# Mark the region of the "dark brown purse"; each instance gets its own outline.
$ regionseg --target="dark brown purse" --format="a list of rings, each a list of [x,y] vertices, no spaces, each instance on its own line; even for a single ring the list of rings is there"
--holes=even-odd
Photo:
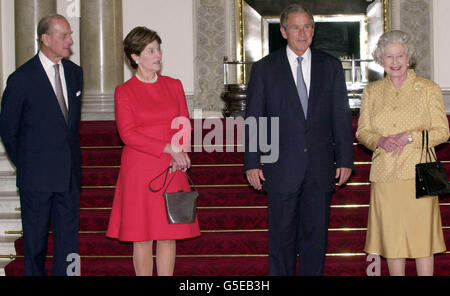
[[[420,163],[416,165],[415,169],[416,173],[416,199],[425,196],[430,196],[441,195],[450,193],[450,184],[445,170],[441,162],[437,161],[436,155],[434,153],[432,149],[428,147],[428,131],[422,131],[422,151],[421,156]],[[425,163],[422,163],[422,159],[424,147],[426,150]],[[434,159],[433,162],[432,155]]]
[[[198,194],[197,190],[194,186],[194,191],[186,192],[182,191],[171,193],[166,192],[176,173],[175,172],[164,190],[163,195],[165,203],[166,213],[167,219],[169,224],[190,223],[195,222]],[[169,172],[171,166],[170,166],[160,174],[153,179],[149,184],[149,190],[153,192],[158,192],[165,186]],[[151,184],[158,178],[163,175],[165,173],[164,182],[162,187],[156,190],[151,187]],[[190,183],[190,184],[194,185],[191,179],[188,174],[186,174]]]

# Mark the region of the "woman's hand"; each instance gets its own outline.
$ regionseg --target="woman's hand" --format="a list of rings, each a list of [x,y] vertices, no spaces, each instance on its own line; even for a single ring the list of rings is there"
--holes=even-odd
[[[385,137],[380,137],[377,142],[377,146],[382,148],[383,149],[388,152],[393,152],[392,156],[400,156],[404,148],[409,143],[408,136],[408,132],[398,134]]]
[[[383,137],[383,136],[379,138],[376,144],[379,147],[383,149],[388,152],[391,152],[397,149],[398,145],[391,136],[386,137]]]
[[[404,147],[408,144],[409,144],[408,135],[408,133],[406,132],[390,136],[395,139],[395,140],[398,144],[398,148],[396,149],[392,155],[393,156],[400,156],[403,151]]]
[[[187,153],[181,150],[182,149],[178,147],[174,147],[170,144],[167,144],[163,152],[167,154],[171,155],[172,159],[171,158],[170,164],[172,167],[169,172],[174,172],[178,170],[183,170],[181,171],[186,172],[189,167],[190,169],[191,162],[189,157]]]

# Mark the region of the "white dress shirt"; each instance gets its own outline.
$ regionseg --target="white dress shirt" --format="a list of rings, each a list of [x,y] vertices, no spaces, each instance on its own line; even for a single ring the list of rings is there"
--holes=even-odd
[[[46,73],[56,95],[55,86],[55,69],[54,67],[55,63],[53,62],[48,58],[40,51],[39,53],[39,57],[42,65]],[[59,63],[59,69],[62,87],[64,97],[66,104],[68,110],[69,106],[67,97],[67,89],[63,66],[60,60]]]
[[[303,57],[302,64],[302,70],[304,81],[305,82],[308,94],[308,96],[310,91],[311,73],[311,52],[309,47],[302,56]],[[293,77],[296,84],[297,86],[297,72],[298,62],[297,58],[298,56],[291,50],[289,46],[287,46],[287,55],[288,59],[292,72]]]

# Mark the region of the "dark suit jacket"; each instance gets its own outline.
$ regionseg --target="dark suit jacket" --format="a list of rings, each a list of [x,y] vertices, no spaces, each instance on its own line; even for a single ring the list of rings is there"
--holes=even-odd
[[[81,104],[82,76],[81,68],[69,60],[62,59],[67,88],[68,104],[69,113],[67,126],[57,101],[56,95],[41,63],[38,54],[20,67],[9,76],[2,100],[0,118],[0,135],[2,139],[7,153],[17,169],[17,185],[20,189],[47,192],[63,192],[68,190],[72,173],[76,177],[74,186],[81,186],[81,157],[79,135],[79,128]]]
[[[279,117],[279,157],[277,162],[264,164],[263,169],[266,180],[264,188],[268,192],[292,193],[298,190],[305,175],[312,178],[318,188],[328,191],[332,191],[336,184],[335,179],[336,167],[353,168],[353,137],[351,117],[348,101],[346,85],[341,62],[337,59],[321,51],[311,49],[311,83],[309,96],[307,120],[304,119],[303,111],[287,56],[286,48],[282,48],[253,64],[249,82],[246,103],[246,118]],[[261,168],[260,160],[260,151],[254,152],[249,152],[249,140],[253,135],[246,131],[245,163],[244,167],[245,171],[250,169]],[[271,128],[269,119],[269,132]]]

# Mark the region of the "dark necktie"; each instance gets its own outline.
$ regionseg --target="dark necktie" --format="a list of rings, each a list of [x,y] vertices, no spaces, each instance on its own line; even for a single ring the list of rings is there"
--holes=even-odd
[[[66,124],[68,124],[68,112],[66,103],[64,97],[63,93],[61,80],[59,70],[59,64],[55,64],[54,66],[55,74],[55,92],[59,105],[64,117]]]
[[[297,88],[300,99],[301,104],[304,112],[305,119],[307,118],[308,100],[308,95],[306,85],[304,81],[302,70],[302,63],[303,57],[297,57],[298,62],[297,75]]]

